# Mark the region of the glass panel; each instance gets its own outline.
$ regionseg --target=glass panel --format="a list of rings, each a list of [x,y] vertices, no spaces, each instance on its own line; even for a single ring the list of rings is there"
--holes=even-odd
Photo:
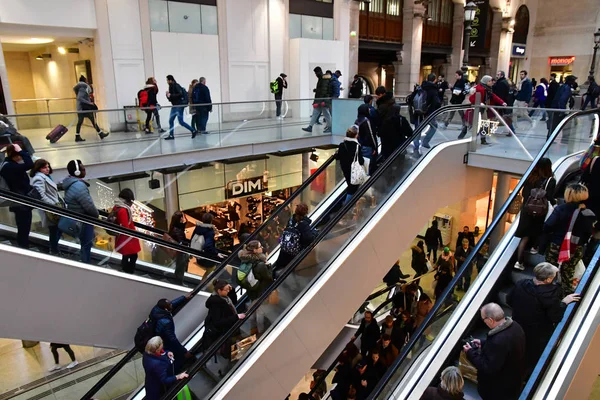
[[[324,18],[322,19],[323,29],[323,40],[334,40],[334,22],[333,18]]]
[[[156,31],[169,32],[169,24],[168,5],[167,1],[161,0],[150,0],[149,5],[150,16],[151,30]]]
[[[323,39],[323,18],[319,17],[310,16],[302,15],[302,38],[319,39]]]
[[[298,14],[290,14],[289,17],[289,31],[290,39],[301,38],[302,36],[302,16]]]
[[[200,6],[201,5],[195,4],[182,3],[174,1],[168,2],[170,32],[189,33],[201,33],[202,31],[201,27]]]
[[[215,6],[201,5],[201,16],[202,34],[206,34],[217,35],[218,33],[217,11],[217,7]]]

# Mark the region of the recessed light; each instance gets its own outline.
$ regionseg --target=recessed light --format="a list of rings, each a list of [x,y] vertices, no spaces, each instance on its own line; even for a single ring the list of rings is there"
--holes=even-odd
[[[61,46],[62,47],[58,47],[58,51],[61,55],[65,55],[67,51],[66,50],[65,48]]]

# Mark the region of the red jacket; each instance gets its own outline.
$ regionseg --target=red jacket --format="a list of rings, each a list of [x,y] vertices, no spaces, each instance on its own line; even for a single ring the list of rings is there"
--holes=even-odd
[[[124,235],[118,235],[116,238],[116,244],[115,248],[118,253],[125,255],[130,255],[139,253],[141,250],[140,241],[136,238]],[[130,222],[128,210],[120,206],[117,213],[117,221],[120,226],[131,229],[131,230],[135,230],[135,226],[132,219]]]
[[[501,106],[505,104],[503,100],[491,91],[491,87],[488,91],[481,83],[476,85],[474,94],[470,95],[469,100],[471,104],[475,105],[476,97],[477,93],[479,93],[481,97],[481,103],[488,105],[497,105]],[[472,124],[473,118],[473,111],[474,110],[470,109],[465,112],[465,118],[469,124]],[[490,119],[494,117],[494,115],[492,111],[488,109],[487,112],[487,118]]]

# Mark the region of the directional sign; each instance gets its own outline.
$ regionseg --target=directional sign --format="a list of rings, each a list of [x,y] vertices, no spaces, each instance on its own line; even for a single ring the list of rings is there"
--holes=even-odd
[[[470,48],[484,49],[487,30],[487,26],[489,6],[489,0],[473,0],[477,7],[476,12],[476,16],[474,20],[471,25],[472,29],[471,34]]]

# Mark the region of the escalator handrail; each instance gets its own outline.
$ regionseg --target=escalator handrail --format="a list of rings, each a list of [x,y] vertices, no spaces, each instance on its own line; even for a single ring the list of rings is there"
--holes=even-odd
[[[263,227],[273,222],[275,218],[278,214],[277,210],[281,210],[290,205],[295,198],[301,193],[335,160],[335,155],[332,155],[305,181],[302,184],[294,193],[280,205],[275,210],[263,224],[257,229],[244,241],[238,245],[241,246],[255,239]],[[126,364],[134,357],[138,350],[134,347],[110,370],[81,398],[86,399],[90,399]],[[192,290],[191,295],[195,296],[211,282],[213,277],[218,276],[234,258],[237,253],[233,252],[214,270],[210,273],[206,279],[202,279],[200,283]],[[178,313],[187,303],[177,310]]]
[[[561,321],[556,327],[543,352],[534,370],[520,396],[520,400],[530,399],[537,388],[547,369],[572,320],[574,318],[578,302],[574,302],[569,304]],[[596,250],[577,287],[575,293],[581,294],[581,298],[583,298],[600,266],[600,245]]]
[[[510,205],[522,189],[527,179],[539,161],[546,153],[563,128],[570,120],[579,116],[597,113],[599,110],[589,110],[576,112],[566,117],[558,124],[553,132],[533,160],[499,211],[474,248],[458,270],[452,280],[433,306],[408,343],[391,366],[388,369],[368,398],[373,399],[377,398],[381,393],[398,368],[406,358],[418,340],[423,334],[443,305],[447,300],[448,296],[452,295],[454,288],[460,279],[466,272],[468,266],[472,264],[482,247],[496,227],[500,224]]]
[[[356,192],[328,222],[319,232],[313,242],[296,255],[283,270],[278,279],[271,283],[246,311],[246,318],[237,320],[234,325],[208,348],[203,354],[188,370],[189,378],[179,380],[168,389],[167,393],[160,398],[167,399],[175,398],[179,392],[200,370],[217,352],[265,301],[296,268],[303,260],[329,233],[348,212],[354,208],[355,204],[391,165],[398,156],[403,154],[416,137],[420,137],[423,130],[440,114],[450,110],[467,109],[473,108],[473,106],[460,104],[443,107],[438,109],[431,114],[414,130],[413,135],[398,147],[383,163],[364,184],[360,186]],[[250,348],[245,357],[252,352],[256,345]],[[422,159],[411,168],[419,164]]]
[[[125,228],[120,225],[110,223],[106,221],[60,207],[55,206],[33,198],[1,189],[0,190],[0,198],[6,199],[33,208],[78,221],[87,224],[95,226],[114,232],[156,244],[162,247],[186,253],[211,262],[217,263],[222,260],[208,257],[202,252],[189,247],[167,241],[138,231]]]

